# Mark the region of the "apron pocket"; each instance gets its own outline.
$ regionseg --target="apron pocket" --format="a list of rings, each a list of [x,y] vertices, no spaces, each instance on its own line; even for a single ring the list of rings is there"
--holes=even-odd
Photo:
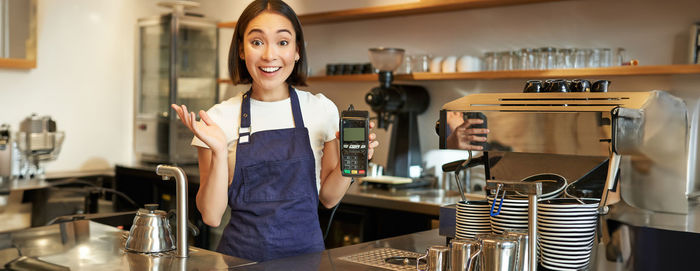
[[[260,202],[283,201],[303,198],[312,196],[311,192],[316,192],[315,167],[315,160],[312,158],[295,158],[297,159],[265,162],[243,168],[243,185],[244,201],[249,202]]]

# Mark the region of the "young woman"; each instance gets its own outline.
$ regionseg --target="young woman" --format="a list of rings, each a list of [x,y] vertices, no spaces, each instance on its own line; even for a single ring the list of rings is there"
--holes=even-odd
[[[200,186],[195,202],[205,223],[214,227],[218,226],[228,204],[231,209],[231,219],[225,229],[218,248],[219,252],[255,261],[260,261],[324,250],[324,244],[317,214],[318,200],[327,208],[333,207],[340,201],[352,181],[340,173],[338,137],[339,116],[337,106],[323,95],[298,90],[291,86],[305,86],[307,63],[302,30],[295,12],[281,0],[255,0],[245,9],[237,22],[229,54],[229,68],[231,79],[237,84],[251,84],[251,89],[213,107],[206,112],[199,112],[202,121],[196,121],[194,112],[188,112],[185,105],[171,105],[182,121],[195,135],[192,144],[198,148],[200,179]],[[378,144],[373,133],[369,137],[369,159]]]

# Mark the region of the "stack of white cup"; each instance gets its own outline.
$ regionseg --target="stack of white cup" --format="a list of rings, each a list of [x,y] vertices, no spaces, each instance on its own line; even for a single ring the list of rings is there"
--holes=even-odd
[[[467,55],[458,57],[456,56],[452,56],[442,57],[438,56],[433,58],[430,65],[430,73],[443,73],[466,72],[473,72],[481,70],[481,59],[478,57]]]

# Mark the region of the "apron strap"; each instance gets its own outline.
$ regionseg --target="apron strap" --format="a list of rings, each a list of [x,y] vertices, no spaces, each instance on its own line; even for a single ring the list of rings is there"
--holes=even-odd
[[[252,91],[252,86],[251,89],[244,94],[241,106],[240,126],[239,131],[239,135],[238,144],[245,144],[249,142],[250,130],[251,132],[250,125],[251,124],[250,117],[250,98]]]
[[[301,111],[298,97],[296,92],[292,86],[290,84],[289,88],[289,92],[291,103],[295,127],[300,128],[306,127],[305,126]]]
[[[241,106],[241,112],[239,134],[238,144],[245,144],[250,141],[251,125],[250,98],[252,91],[252,86],[251,89],[244,94]],[[295,127],[305,127],[302,116],[298,97],[293,87],[289,84],[289,93]]]

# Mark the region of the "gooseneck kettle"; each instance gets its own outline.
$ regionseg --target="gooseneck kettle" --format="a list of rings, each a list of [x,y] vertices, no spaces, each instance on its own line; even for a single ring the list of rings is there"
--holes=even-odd
[[[157,210],[159,204],[145,204],[144,208],[140,208],[137,212],[128,236],[125,247],[129,251],[143,253],[158,253],[170,251],[175,249],[174,239],[167,212],[161,210]]]

